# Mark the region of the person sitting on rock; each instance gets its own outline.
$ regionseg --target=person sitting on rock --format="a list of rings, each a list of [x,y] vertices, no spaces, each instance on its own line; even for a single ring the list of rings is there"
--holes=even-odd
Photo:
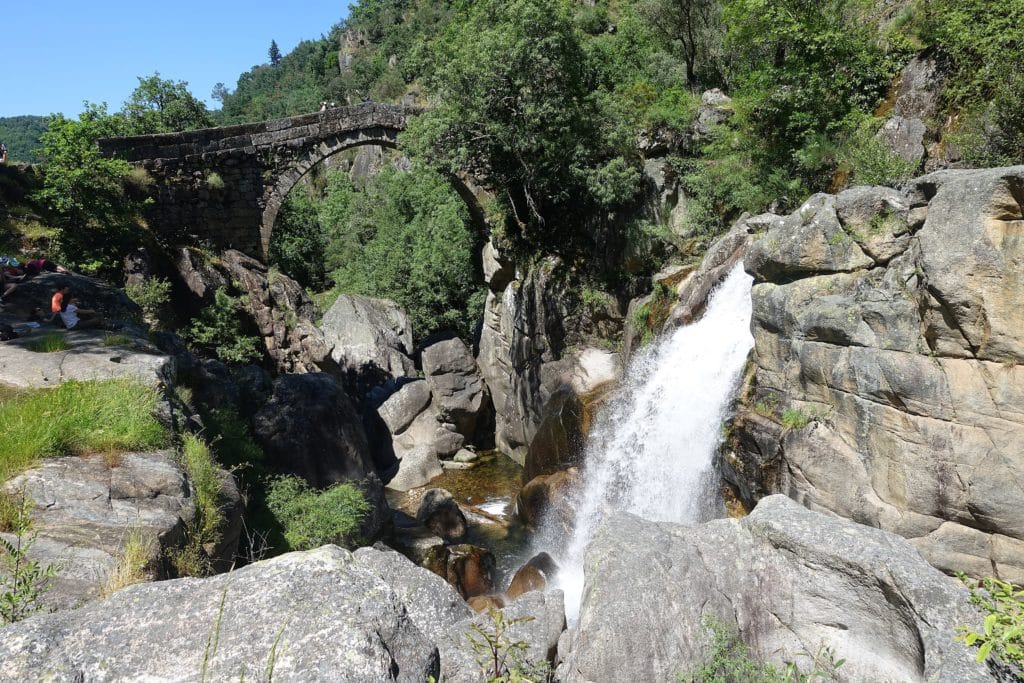
[[[56,314],[60,316],[60,321],[68,330],[85,330],[91,328],[99,328],[103,326],[103,320],[90,308],[79,308],[78,306],[81,302],[77,299],[71,298],[65,306]],[[69,291],[65,295],[71,297],[70,290],[67,286],[64,289]]]

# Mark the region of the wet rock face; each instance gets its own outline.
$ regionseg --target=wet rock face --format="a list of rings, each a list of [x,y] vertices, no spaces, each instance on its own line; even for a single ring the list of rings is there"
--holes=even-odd
[[[1015,482],[1024,477],[1024,374],[1019,364],[1024,358],[1024,280],[1021,276],[1024,248],[1016,236],[1024,222],[1024,166],[1001,169],[936,172],[913,181],[903,193],[886,188],[854,188],[834,197],[821,194],[756,238],[744,262],[756,280],[753,290],[754,369],[733,435],[732,477],[751,502],[764,493],[783,492],[803,503],[905,536],[938,568],[1024,581],[1024,514]]]
[[[494,589],[495,558],[489,550],[468,544],[435,547],[429,551],[424,566],[443,578],[450,584],[465,598],[485,595]]]
[[[844,680],[898,680],[991,681],[987,668],[974,662],[974,653],[955,640],[956,625],[975,624],[977,618],[960,583],[929,566],[909,543],[895,535],[805,508],[782,495],[764,498],[750,516],[740,520],[719,520],[696,526],[649,522],[623,512],[610,517],[599,529],[586,554],[584,598],[579,621],[558,670],[558,680],[573,682],[609,680],[664,681],[702,666],[708,660],[710,640],[701,622],[709,616],[738,630],[754,659],[781,665],[831,646],[837,659],[846,659],[837,674]]]

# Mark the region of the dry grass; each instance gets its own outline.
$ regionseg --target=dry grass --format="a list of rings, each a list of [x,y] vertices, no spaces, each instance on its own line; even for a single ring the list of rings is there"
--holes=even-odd
[[[106,597],[127,586],[146,581],[151,578],[148,568],[155,555],[154,539],[139,528],[132,528],[128,530],[116,567],[110,573],[101,589],[101,596]]]

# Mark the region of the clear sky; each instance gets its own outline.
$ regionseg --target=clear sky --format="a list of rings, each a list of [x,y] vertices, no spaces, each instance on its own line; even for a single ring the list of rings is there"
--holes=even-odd
[[[43,115],[59,112],[74,118],[83,108],[83,101],[107,103],[111,111],[117,111],[138,84],[137,78],[159,73],[163,79],[188,82],[190,92],[210,105],[220,106],[209,97],[215,83],[222,82],[232,91],[239,75],[258,64],[267,63],[270,43],[275,39],[283,55],[289,53],[300,40],[320,38],[347,15],[348,0],[245,0],[93,0],[0,0],[0,117],[28,114]]]

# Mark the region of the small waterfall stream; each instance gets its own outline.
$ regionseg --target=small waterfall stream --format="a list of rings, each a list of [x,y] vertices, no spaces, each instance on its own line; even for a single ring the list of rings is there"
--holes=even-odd
[[[602,413],[590,435],[584,459],[582,483],[576,501],[576,523],[572,539],[552,539],[550,532],[539,534],[548,548],[562,548],[552,554],[561,566],[554,586],[564,590],[569,621],[576,622],[583,588],[583,553],[602,517],[610,510],[623,510],[654,521],[699,522],[722,514],[713,458],[722,437],[722,427],[753,341],[749,328],[751,313],[751,279],[738,264],[710,296],[705,315],[697,322],[666,335],[636,355],[625,372],[618,395]]]

